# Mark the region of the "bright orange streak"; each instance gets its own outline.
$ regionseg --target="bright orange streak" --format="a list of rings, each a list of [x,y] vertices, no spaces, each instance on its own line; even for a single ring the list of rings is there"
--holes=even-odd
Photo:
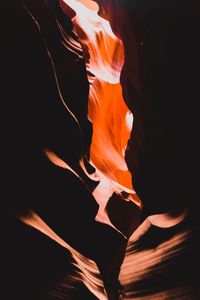
[[[95,79],[91,87],[89,103],[89,118],[92,122],[93,126],[93,134],[90,152],[91,161],[101,172],[120,184],[131,190],[132,186],[131,174],[128,170],[124,157],[124,150],[126,147],[130,134],[130,130],[126,123],[126,116],[128,112],[128,109],[122,97],[122,89],[120,84],[112,84]]]
[[[109,191],[112,190],[114,184],[114,192],[125,191],[133,195],[127,199],[134,201],[139,207],[142,203],[135,193],[132,186],[132,176],[128,169],[125,159],[125,152],[132,128],[133,121],[133,117],[125,103],[122,94],[122,88],[120,82],[120,76],[124,61],[124,49],[122,41],[113,33],[109,21],[98,15],[99,6],[96,2],[88,0],[63,0],[76,14],[72,20],[83,49],[90,87],[88,109],[88,117],[93,126],[93,132],[92,141],[90,149],[90,156],[91,162],[103,175],[109,179],[110,183]]]

